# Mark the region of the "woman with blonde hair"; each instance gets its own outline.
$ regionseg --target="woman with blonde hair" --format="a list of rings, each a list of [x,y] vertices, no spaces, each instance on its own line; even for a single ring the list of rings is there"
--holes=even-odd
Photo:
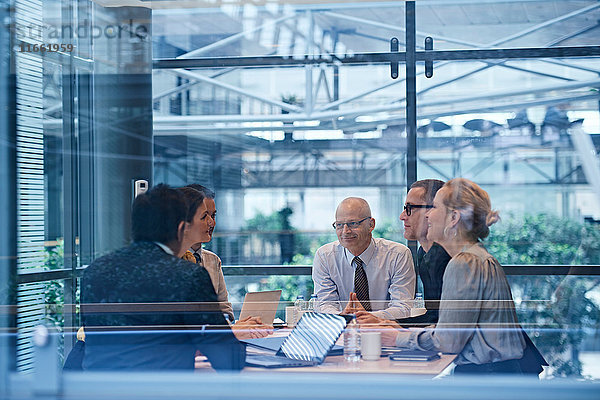
[[[497,211],[492,210],[488,194],[474,182],[461,178],[448,181],[437,193],[431,209],[427,212],[428,228],[428,239],[441,245],[451,257],[444,275],[438,323],[434,328],[403,330],[393,323],[387,323],[388,329],[382,329],[382,342],[387,345],[423,350],[431,350],[457,354],[455,373],[523,373],[520,364],[526,345],[525,338],[518,323],[510,288],[502,267],[496,259],[487,252],[481,241],[489,235],[489,227],[499,219]],[[374,322],[360,312],[358,319],[361,323]]]

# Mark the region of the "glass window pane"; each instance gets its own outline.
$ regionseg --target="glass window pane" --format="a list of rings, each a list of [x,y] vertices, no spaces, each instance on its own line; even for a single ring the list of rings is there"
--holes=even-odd
[[[544,1],[478,2],[474,1],[430,3],[417,1],[417,31],[420,37],[417,43],[422,44],[424,36],[434,37],[434,48],[441,49],[509,48],[544,48],[558,46],[574,46],[597,45],[598,26],[596,22],[600,13],[599,6],[592,1],[567,2],[563,1]]]
[[[202,246],[220,256],[230,303],[237,318],[246,292],[283,289],[276,317],[285,321],[285,310],[300,294],[308,299],[315,289],[310,273],[317,248],[338,238],[332,225],[338,203],[349,195],[365,198],[377,223],[372,235],[411,245],[400,219],[411,177],[449,179],[462,176],[481,184],[502,216],[484,243],[505,267],[521,324],[551,364],[543,376],[598,377],[598,283],[594,275],[600,264],[600,148],[598,23],[600,7],[597,1],[451,1],[416,1],[416,54],[405,45],[414,34],[407,30],[406,13],[413,1],[185,1],[95,0],[89,3],[64,0],[16,0],[0,13],[11,26],[0,35],[2,63],[13,67],[1,70],[0,114],[2,154],[16,153],[14,183],[16,208],[0,213],[16,216],[17,230],[6,237],[17,254],[0,254],[0,261],[18,269],[10,282],[0,282],[0,295],[16,288],[16,327],[2,315],[0,327],[16,331],[15,345],[6,351],[16,362],[0,360],[0,376],[10,367],[22,373],[34,373],[34,327],[43,323],[60,331],[53,354],[61,360],[71,351],[80,325],[79,275],[90,263],[131,242],[131,210],[136,182],[181,186],[197,182],[215,190],[216,226],[212,240]],[[425,37],[433,37],[433,61],[433,78],[425,77]],[[415,109],[408,110],[411,83],[415,83],[417,124],[406,122]],[[416,55],[416,82],[407,79],[405,61]],[[408,152],[416,131],[416,168]],[[390,58],[398,57],[398,79],[393,79]],[[391,38],[398,38],[398,49],[389,54]]]

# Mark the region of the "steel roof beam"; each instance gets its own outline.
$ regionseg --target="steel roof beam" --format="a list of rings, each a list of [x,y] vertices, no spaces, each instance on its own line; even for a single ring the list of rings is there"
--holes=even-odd
[[[176,69],[171,72],[188,79],[189,79],[202,81],[235,93],[275,106],[291,112],[301,112],[302,110],[300,107],[294,106],[280,101],[274,100],[268,98],[248,91],[240,88],[211,78],[198,73],[193,72],[182,69]]]
[[[207,115],[185,116],[158,116],[154,118],[155,125],[174,123],[180,124],[199,123],[251,122],[288,122],[326,119],[355,116],[386,111],[399,111],[405,106],[399,103],[397,104],[371,107],[349,110],[337,110],[329,112],[320,112],[309,115],[302,113],[274,115]],[[478,96],[472,96],[442,100],[421,101],[418,107],[436,106],[501,98],[561,90],[570,90],[585,87],[596,87],[600,85],[600,78],[591,81],[577,82],[512,91],[504,91]],[[261,127],[246,127],[250,130],[261,130]],[[277,130],[285,130],[284,126],[273,127]],[[600,94],[595,94],[591,97],[598,97]],[[292,129],[301,129],[299,126]],[[388,120],[380,120],[384,123]],[[461,113],[459,110],[454,113]]]
[[[600,7],[600,3],[596,2],[596,3],[590,5],[574,11],[536,25],[532,27],[528,28],[516,33],[490,43],[484,46],[487,47],[495,47],[499,45],[522,37],[539,30],[557,23],[594,10]]]
[[[383,64],[393,62],[405,63],[407,55],[403,52],[394,53],[386,52],[372,52],[368,53],[355,53],[341,58],[336,55],[320,55],[310,58],[306,54],[304,57],[272,56],[209,57],[182,60],[176,59],[153,59],[153,69],[200,68],[249,67],[302,67],[308,64],[330,64],[337,65],[368,64]],[[465,61],[500,59],[533,59],[556,58],[586,58],[600,56],[600,45],[588,46],[555,47],[549,48],[505,48],[483,49],[416,51],[416,61],[438,61],[442,60]],[[581,69],[577,66],[567,65],[572,68]]]
[[[275,25],[293,18],[295,18],[298,16],[295,14],[284,16],[279,18],[265,23],[247,31],[243,31],[208,45],[176,57],[178,59],[186,59],[190,58],[197,57],[208,52],[219,48],[223,46],[234,42],[240,39],[249,34],[257,32],[265,28],[270,26]]]
[[[551,25],[593,10],[600,7],[600,4],[593,4],[588,6],[529,28],[517,33],[490,43],[488,46],[493,46],[510,41]],[[177,59],[187,59],[196,56],[234,41],[247,34],[263,29],[264,27],[283,22],[296,16],[295,14],[282,17],[250,30],[242,32],[212,44],[177,57]],[[363,19],[330,12],[324,12],[323,14],[334,17],[362,23],[384,28],[404,31],[404,29],[393,25],[381,23]],[[348,99],[339,100],[335,103],[331,103],[319,110],[323,111],[354,100],[401,82],[394,82],[365,92]],[[599,72],[599,71],[566,63],[556,60],[542,60],[554,64],[572,68],[584,69],[589,72]],[[456,40],[455,39],[441,36],[435,36],[446,41],[460,44],[470,46],[480,47],[480,44]],[[255,95],[250,97],[260,101],[270,100],[260,96]],[[521,70],[528,72],[527,70],[518,67],[502,65],[502,66]],[[250,93],[239,88],[238,93],[244,95]],[[307,41],[307,46],[313,42],[315,40],[311,39]],[[427,35],[426,33],[418,32],[419,36]],[[539,73],[535,71],[528,71],[534,73]],[[269,104],[280,106],[270,102]],[[230,89],[234,86],[228,85]],[[497,62],[493,65],[500,65]],[[583,30],[591,29],[588,27]],[[187,88],[181,88],[182,91]],[[442,66],[438,64],[438,68]]]
[[[558,104],[570,101],[576,101],[597,100],[600,96],[600,94],[586,94],[560,97],[554,97],[529,101],[514,102],[497,105],[483,106],[426,113],[421,111],[418,115],[418,119],[433,119],[445,116],[480,112],[507,111],[513,111],[524,108],[543,105]],[[206,125],[199,121],[188,121],[188,123],[203,124],[201,125],[181,125],[182,121],[177,122],[169,121],[178,125],[168,127],[167,121],[160,121],[159,118],[173,118],[171,117],[155,117],[154,128],[155,132],[164,135],[184,135],[193,136],[216,133],[225,134],[246,133],[256,131],[283,131],[284,127],[259,127],[215,125]],[[406,123],[406,118],[399,116],[387,119],[383,119],[373,123],[375,126],[383,124],[402,124]],[[294,127],[293,130],[319,130],[319,127]],[[56,124],[60,121],[56,119]]]
[[[394,31],[406,32],[405,28],[395,25],[374,21],[367,19],[356,17],[346,15],[332,12],[324,12],[321,14],[332,17],[371,26],[381,28],[388,29]],[[416,31],[416,35],[423,37],[429,36],[452,43],[458,44],[470,47],[476,46],[471,42],[444,36],[442,36],[424,32]]]

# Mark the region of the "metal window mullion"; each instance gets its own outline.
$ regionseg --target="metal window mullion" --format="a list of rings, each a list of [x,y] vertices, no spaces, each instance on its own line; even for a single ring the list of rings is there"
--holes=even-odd
[[[64,324],[63,330],[64,336],[64,351],[65,357],[73,347],[73,335],[69,335],[74,329],[75,308],[74,303],[75,296],[74,292],[76,284],[75,270],[78,264],[77,257],[77,247],[76,240],[78,236],[78,167],[77,159],[78,151],[77,128],[75,124],[76,110],[75,98],[77,94],[75,88],[76,82],[75,67],[70,59],[62,65],[62,101],[63,145],[63,189],[64,247],[64,268],[71,271],[70,276],[65,279],[64,290],[64,306],[63,310]],[[61,13],[61,21],[73,23],[73,6],[72,2],[63,1]]]
[[[0,220],[4,222],[0,234],[0,298],[0,307],[9,308],[17,304],[15,285],[17,270],[16,257],[17,251],[17,215],[16,190],[17,186],[16,155],[16,120],[14,111],[16,107],[16,91],[13,54],[11,50],[11,41],[10,30],[0,30]],[[14,335],[0,335],[0,397],[7,397],[11,391],[9,381],[10,372],[15,371],[16,357]],[[0,329],[13,333],[16,328],[16,313],[9,312],[0,312]],[[3,3],[0,7],[0,21],[11,22],[13,17],[7,3]]]
[[[78,118],[78,169],[79,173],[78,188],[78,233],[79,241],[78,264],[74,263],[71,267],[71,274],[69,282],[69,292],[72,298],[69,302],[70,324],[73,328],[72,332],[76,332],[81,323],[80,317],[76,312],[77,301],[78,279],[83,268],[79,268],[78,265],[87,264],[93,261],[95,250],[94,246],[95,218],[95,213],[91,212],[82,213],[81,209],[96,210],[95,196],[94,159],[95,151],[93,137],[93,77],[92,70],[87,68],[92,67],[93,61],[89,65],[82,65],[76,58],[73,63],[77,76],[76,84],[78,101],[76,110]],[[80,2],[74,3],[69,0],[63,0],[66,5],[73,7],[72,12],[76,10],[76,17],[71,16],[72,21],[96,21],[91,2]],[[84,50],[93,57],[93,39],[91,35],[86,38],[78,38],[77,46],[80,50]],[[65,337],[65,351],[73,345],[77,335],[72,335],[70,341]]]
[[[407,191],[417,178],[417,104],[416,81],[416,9],[414,0],[405,2],[405,13],[406,61],[405,65],[406,73],[406,131],[407,135],[406,178],[406,183]],[[409,240],[408,245],[415,260],[417,253],[417,243],[413,240]]]

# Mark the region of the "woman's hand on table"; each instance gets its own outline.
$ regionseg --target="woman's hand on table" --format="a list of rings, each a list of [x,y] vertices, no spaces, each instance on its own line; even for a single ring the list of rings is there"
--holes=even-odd
[[[234,334],[238,340],[247,339],[252,339],[265,337],[273,333],[273,326],[269,325],[263,324],[260,317],[247,317],[243,319],[236,322],[231,328]]]
[[[364,324],[364,328],[370,328],[371,326],[382,327],[392,327],[398,329],[402,329],[400,325],[396,321],[383,319],[376,316],[369,312],[364,311],[360,311],[356,314],[357,318],[357,322],[361,325],[361,330]]]
[[[406,331],[397,322],[380,318],[375,316],[368,312],[361,311],[357,313],[357,322],[359,323],[361,332],[366,331],[374,331],[381,332],[381,336],[382,346],[396,346],[396,338],[400,330],[401,331]]]

